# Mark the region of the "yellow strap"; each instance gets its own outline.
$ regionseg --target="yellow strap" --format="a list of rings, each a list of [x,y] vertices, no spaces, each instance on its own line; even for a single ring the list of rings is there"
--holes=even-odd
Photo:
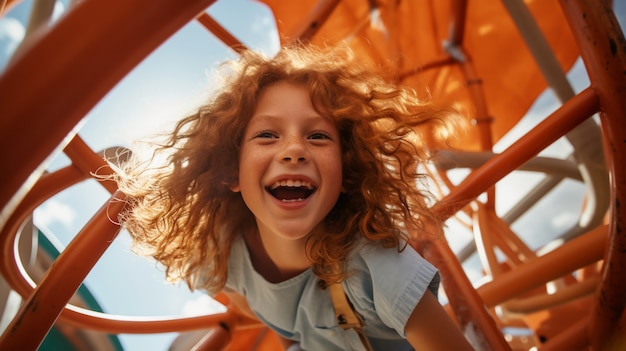
[[[354,329],[357,333],[366,350],[372,350],[371,344],[370,344],[368,339],[363,330],[364,323],[360,316],[354,311],[348,300],[341,283],[336,283],[328,286],[335,312],[337,323],[343,330]]]
[[[335,283],[337,284],[332,284],[328,287],[330,292],[335,312],[337,322],[342,329],[348,329],[358,327],[362,327],[363,325],[362,321],[359,316],[357,316],[351,307],[344,292],[343,287],[341,283]]]

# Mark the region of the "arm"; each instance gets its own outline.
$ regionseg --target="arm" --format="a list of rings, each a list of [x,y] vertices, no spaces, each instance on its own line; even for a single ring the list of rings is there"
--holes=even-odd
[[[257,318],[250,308],[245,297],[241,295],[233,290],[228,289],[224,289],[223,292],[230,300],[230,301],[234,306],[236,310],[247,317],[252,318],[256,320]],[[291,345],[295,344],[295,342],[277,335],[280,344],[286,351]],[[295,349],[299,351],[299,348]]]
[[[449,317],[434,295],[428,290],[421,299],[409,317],[405,329],[408,341],[415,349],[424,350],[474,350],[455,323]]]

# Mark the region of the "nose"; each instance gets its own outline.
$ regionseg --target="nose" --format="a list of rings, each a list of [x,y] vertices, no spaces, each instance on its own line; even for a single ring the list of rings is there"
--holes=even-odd
[[[285,140],[284,148],[282,150],[279,154],[279,158],[284,162],[291,163],[295,164],[303,162],[307,162],[309,158],[308,151],[304,141],[299,138],[295,137],[290,138]]]

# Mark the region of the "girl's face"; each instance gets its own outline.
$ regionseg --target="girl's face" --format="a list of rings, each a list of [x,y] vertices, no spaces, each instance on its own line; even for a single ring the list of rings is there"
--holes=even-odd
[[[241,150],[239,165],[238,183],[232,187],[232,191],[240,191],[244,201],[255,217],[261,235],[293,240],[303,239],[321,222],[334,206],[342,189],[342,164],[339,134],[334,122],[329,118],[318,114],[313,107],[306,87],[283,82],[279,82],[264,89],[260,94],[256,108],[244,134]]]

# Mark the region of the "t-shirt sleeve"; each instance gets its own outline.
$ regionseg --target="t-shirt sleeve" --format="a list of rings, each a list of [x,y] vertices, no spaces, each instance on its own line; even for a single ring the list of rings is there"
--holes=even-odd
[[[378,247],[366,247],[359,251],[359,255],[369,271],[373,306],[381,321],[389,327],[395,329],[399,335],[405,337],[405,327],[410,315],[426,290],[430,290],[436,297],[440,281],[439,273],[436,268],[415,251],[412,247],[408,246],[401,252],[396,249],[386,249]]]
[[[225,288],[233,291],[245,297],[246,293],[243,282],[245,282],[243,263],[246,259],[245,246],[243,239],[238,239],[232,243],[230,257],[228,263],[228,274]]]

